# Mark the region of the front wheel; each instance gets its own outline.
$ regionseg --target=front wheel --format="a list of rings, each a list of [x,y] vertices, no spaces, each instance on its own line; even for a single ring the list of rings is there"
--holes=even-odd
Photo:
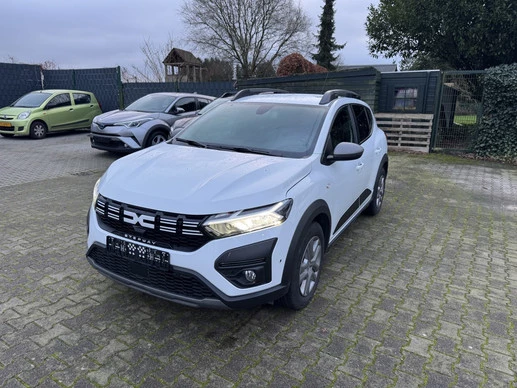
[[[36,121],[31,124],[30,129],[30,137],[34,139],[42,139],[46,136],[47,132],[47,127],[44,123],[40,121]]]
[[[162,131],[157,131],[152,133],[146,143],[146,147],[150,147],[151,146],[156,145],[167,140],[168,138],[166,134]]]
[[[378,173],[371,201],[367,208],[366,207],[365,213],[373,216],[379,213],[381,209],[384,197],[385,191],[386,176],[386,172],[385,168],[381,168]]]
[[[280,303],[287,307],[295,310],[299,310],[305,307],[309,304],[315,293],[320,277],[321,267],[325,246],[324,235],[321,226],[314,221],[305,232],[295,250],[294,265],[290,280],[290,285],[287,294],[280,299]]]

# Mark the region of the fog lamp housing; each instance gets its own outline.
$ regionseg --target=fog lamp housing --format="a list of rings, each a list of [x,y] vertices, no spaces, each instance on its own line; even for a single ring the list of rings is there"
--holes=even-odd
[[[224,252],[215,262],[215,269],[227,280],[235,286],[239,288],[246,288],[253,287],[271,282],[271,259],[273,250],[277,240],[275,238],[240,247]]]

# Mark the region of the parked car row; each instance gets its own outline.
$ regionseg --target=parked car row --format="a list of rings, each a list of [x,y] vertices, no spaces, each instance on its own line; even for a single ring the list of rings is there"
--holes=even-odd
[[[55,89],[34,91],[21,97],[9,106],[0,109],[0,135],[5,137],[26,136],[37,139],[43,138],[49,133],[87,128],[91,129],[90,139],[92,148],[109,151],[128,153],[160,143],[171,137],[171,127],[175,121],[181,119],[186,120],[194,116],[213,101],[215,97],[191,93],[151,93],[137,100],[124,109],[102,113],[101,107],[93,93],[84,91]]]

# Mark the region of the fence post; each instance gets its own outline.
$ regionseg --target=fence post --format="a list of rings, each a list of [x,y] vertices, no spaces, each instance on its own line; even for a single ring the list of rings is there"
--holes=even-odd
[[[440,119],[441,105],[442,100],[443,86],[445,74],[441,71],[437,88],[437,97],[435,105],[430,142],[429,153],[433,152],[435,147],[437,133]]]
[[[121,71],[120,66],[117,66],[116,71],[117,81],[118,101],[119,105],[119,109],[124,109],[124,101],[123,84],[121,78]]]

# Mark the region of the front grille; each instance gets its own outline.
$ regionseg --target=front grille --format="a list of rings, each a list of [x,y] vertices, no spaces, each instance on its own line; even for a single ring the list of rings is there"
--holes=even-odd
[[[190,252],[198,249],[213,239],[202,231],[201,225],[208,216],[200,215],[183,215],[156,211],[149,209],[133,206],[112,200],[99,195],[95,207],[99,225],[105,230],[123,237],[139,241],[152,240],[156,245],[164,248]]]
[[[90,251],[88,256],[100,267],[126,279],[132,280],[138,283],[158,289],[168,293],[172,293],[178,295],[197,299],[212,298],[217,298],[210,288],[193,275],[173,270],[165,271],[150,266],[145,268],[145,276],[140,272],[135,271],[132,266],[133,262],[115,255],[109,254],[105,249],[95,246]]]

